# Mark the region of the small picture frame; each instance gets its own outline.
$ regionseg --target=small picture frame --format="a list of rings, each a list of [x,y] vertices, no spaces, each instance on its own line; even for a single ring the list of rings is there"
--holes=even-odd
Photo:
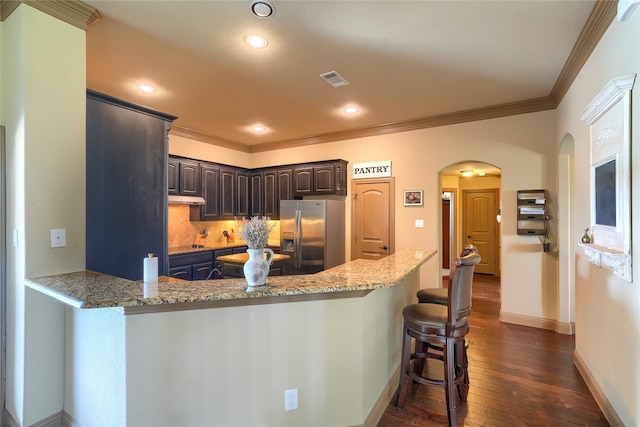
[[[404,190],[404,206],[423,206],[423,190]]]

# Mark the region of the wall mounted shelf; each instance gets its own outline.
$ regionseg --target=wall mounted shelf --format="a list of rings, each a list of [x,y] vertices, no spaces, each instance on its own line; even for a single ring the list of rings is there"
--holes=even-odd
[[[612,249],[593,244],[578,243],[579,246],[583,248],[584,252],[590,263],[599,268],[605,267],[611,269],[615,275],[630,282],[632,281],[631,255]]]
[[[517,190],[517,231],[518,235],[531,235],[546,236],[547,233],[546,226],[547,215],[546,210],[546,190]]]

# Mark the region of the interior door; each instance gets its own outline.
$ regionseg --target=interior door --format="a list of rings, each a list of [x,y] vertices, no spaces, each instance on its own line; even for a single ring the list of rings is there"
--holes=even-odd
[[[477,247],[481,258],[481,262],[475,266],[475,273],[497,275],[497,269],[496,257],[497,251],[496,219],[497,207],[497,189],[488,189],[486,190],[464,190],[463,201],[464,199],[463,214],[464,236],[466,236],[466,243],[470,243]]]
[[[378,179],[354,180],[352,185],[353,191],[352,216],[352,260],[360,258],[378,260],[394,252],[394,229],[389,225],[394,224],[394,179],[390,178]]]

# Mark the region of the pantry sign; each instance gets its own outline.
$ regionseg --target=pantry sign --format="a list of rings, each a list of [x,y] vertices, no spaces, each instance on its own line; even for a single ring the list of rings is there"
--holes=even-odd
[[[353,179],[373,178],[386,177],[391,177],[391,161],[376,161],[378,162],[356,163],[353,164],[353,173],[352,175]]]

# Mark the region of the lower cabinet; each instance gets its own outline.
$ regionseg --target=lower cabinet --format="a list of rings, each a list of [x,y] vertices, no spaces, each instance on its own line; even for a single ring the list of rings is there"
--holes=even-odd
[[[214,259],[213,255],[214,251],[202,251],[192,253],[173,255],[169,257],[169,276],[180,279],[189,281],[194,280],[206,280],[209,276],[214,267]],[[210,279],[215,279],[222,278],[222,275],[215,273]]]

